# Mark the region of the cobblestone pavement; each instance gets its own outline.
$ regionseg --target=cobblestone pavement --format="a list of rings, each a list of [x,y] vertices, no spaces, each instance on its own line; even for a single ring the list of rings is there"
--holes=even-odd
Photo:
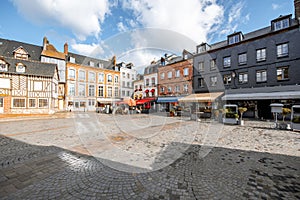
[[[183,119],[152,115],[122,115],[116,116],[91,113],[70,113],[49,118],[27,118],[15,120],[0,120],[0,199],[176,199],[300,199],[300,134],[296,132],[270,129],[270,123],[264,122],[246,121],[244,126],[223,125],[215,122],[196,122]]]

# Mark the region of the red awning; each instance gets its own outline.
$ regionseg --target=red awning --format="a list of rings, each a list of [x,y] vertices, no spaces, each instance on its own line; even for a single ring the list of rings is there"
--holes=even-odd
[[[142,99],[136,100],[136,104],[138,105],[139,104],[140,105],[145,103],[150,102],[155,100],[155,98],[145,98],[147,99]]]

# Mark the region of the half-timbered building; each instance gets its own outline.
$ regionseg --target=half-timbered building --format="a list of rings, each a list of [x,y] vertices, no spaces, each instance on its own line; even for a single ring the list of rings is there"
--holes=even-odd
[[[28,55],[24,49],[20,48],[15,53],[19,53],[20,59],[5,57],[0,57],[0,113],[13,114],[53,113],[57,110],[58,104],[57,98],[58,86],[58,74],[57,65],[35,61],[26,60]]]

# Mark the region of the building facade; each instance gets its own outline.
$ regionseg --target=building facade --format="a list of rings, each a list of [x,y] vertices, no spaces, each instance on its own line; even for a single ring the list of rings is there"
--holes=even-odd
[[[131,97],[134,92],[134,84],[133,84],[137,77],[137,72],[134,68],[133,64],[131,63],[126,64],[123,62],[117,65],[119,67],[120,73],[120,79],[121,83],[120,87],[121,98],[130,97]]]
[[[0,114],[52,114],[58,110],[58,79],[59,79],[57,66],[54,64],[43,63],[38,61],[28,61],[28,55],[24,49],[20,48],[15,53],[23,55],[17,59],[8,57],[0,57]]]
[[[193,64],[193,55],[186,51],[184,51],[182,56],[179,56],[169,60],[167,65],[160,65],[158,68],[158,96],[183,96],[188,95],[192,93],[192,86]]]
[[[68,57],[66,75],[66,98],[67,108],[75,111],[92,111],[96,110],[96,107],[105,107],[105,105],[112,105],[116,101],[120,99],[120,73],[118,70],[114,70],[106,69],[111,63],[108,61],[87,57],[69,52]]]
[[[196,93],[224,92],[222,99],[224,103],[237,104],[238,106],[247,107],[248,111],[243,116],[266,119],[267,118],[272,118],[270,103],[282,103],[287,107],[300,103],[300,78],[300,72],[299,68],[300,64],[300,37],[298,16],[296,14],[296,19],[292,19],[292,15],[281,16],[271,21],[271,26],[245,34],[239,31],[227,36],[227,40],[211,45],[203,43],[197,47],[197,53],[194,57],[193,83],[193,87]]]

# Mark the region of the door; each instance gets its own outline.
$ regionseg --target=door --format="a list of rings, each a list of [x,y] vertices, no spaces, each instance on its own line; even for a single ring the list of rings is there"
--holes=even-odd
[[[4,113],[4,98],[2,97],[0,97],[0,113]]]

